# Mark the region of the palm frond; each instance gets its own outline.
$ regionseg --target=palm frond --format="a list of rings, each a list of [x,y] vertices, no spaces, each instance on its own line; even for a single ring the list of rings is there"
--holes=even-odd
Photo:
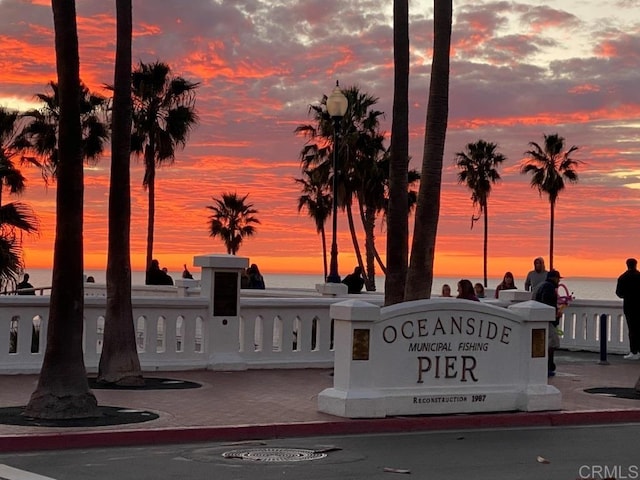
[[[37,217],[30,206],[24,203],[18,202],[13,202],[0,206],[0,225],[18,229],[28,233],[36,233],[39,228],[39,221]]]

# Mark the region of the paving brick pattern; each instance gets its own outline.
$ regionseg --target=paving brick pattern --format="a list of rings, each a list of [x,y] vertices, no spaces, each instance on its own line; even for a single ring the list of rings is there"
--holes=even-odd
[[[155,431],[187,430],[240,428],[275,425],[304,425],[306,432],[312,434],[315,426],[327,424],[340,425],[346,432],[345,424],[358,425],[355,421],[317,412],[317,396],[323,389],[333,386],[332,370],[322,369],[293,369],[289,370],[260,370],[225,372],[197,371],[171,372],[159,372],[149,376],[186,380],[201,383],[201,388],[177,390],[93,390],[100,405],[149,410],[159,414],[159,419],[147,423],[99,427],[70,427],[66,428],[13,426],[0,424],[0,444],[10,444],[12,439],[35,438],[55,434]],[[640,361],[627,361],[618,355],[609,357],[609,365],[598,365],[599,355],[591,353],[559,351],[556,356],[559,374],[548,381],[562,392],[562,413],[573,414],[583,423],[588,423],[592,412],[598,412],[600,421],[606,421],[608,411],[618,422],[628,417],[631,421],[640,418],[640,399],[628,399],[585,393],[585,388],[614,387],[633,388],[640,374]],[[25,405],[36,386],[37,376],[33,375],[0,376],[0,407]],[[369,424],[369,431],[385,431],[385,423],[394,419],[381,419]],[[500,425],[508,424],[510,418],[522,420],[522,413],[499,414]],[[453,419],[460,416],[440,416],[437,425],[442,429],[448,418]],[[420,417],[403,417],[404,422],[421,422]]]

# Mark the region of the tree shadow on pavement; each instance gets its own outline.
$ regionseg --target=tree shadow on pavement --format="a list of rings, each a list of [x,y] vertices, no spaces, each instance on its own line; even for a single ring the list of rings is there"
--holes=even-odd
[[[583,390],[587,393],[613,397],[618,398],[631,399],[640,400],[640,393],[633,388],[609,387],[596,387]]]
[[[202,385],[198,383],[194,382],[175,379],[151,377],[144,377],[145,384],[140,386],[123,386],[115,384],[97,382],[97,377],[88,377],[89,387],[92,389],[127,390],[174,390],[200,388]]]
[[[124,407],[98,406],[99,416],[86,418],[68,419],[38,419],[22,415],[25,407],[23,406],[0,408],[0,424],[20,426],[45,427],[92,427],[140,423],[158,419],[159,415],[150,411],[131,409]]]

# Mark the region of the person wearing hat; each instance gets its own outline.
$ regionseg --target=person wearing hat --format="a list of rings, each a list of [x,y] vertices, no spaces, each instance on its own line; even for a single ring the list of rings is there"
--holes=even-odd
[[[546,274],[546,279],[535,292],[534,300],[545,304],[554,307],[555,311],[555,321],[550,322],[548,329],[548,376],[555,376],[556,367],[554,360],[554,352],[560,345],[560,339],[556,327],[558,326],[561,313],[558,308],[558,297],[557,290],[561,276],[557,270],[551,270]]]
[[[618,279],[615,293],[618,297],[623,299],[623,310],[627,324],[629,337],[630,353],[622,358],[629,360],[640,360],[640,273],[637,268],[637,261],[634,257],[626,260],[627,271],[622,274]]]

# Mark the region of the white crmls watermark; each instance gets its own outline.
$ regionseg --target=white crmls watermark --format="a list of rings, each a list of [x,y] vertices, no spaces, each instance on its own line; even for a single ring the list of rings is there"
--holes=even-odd
[[[603,480],[607,479],[626,480],[631,480],[640,479],[640,467],[637,465],[581,465],[578,470],[579,477],[577,478],[584,479]]]

